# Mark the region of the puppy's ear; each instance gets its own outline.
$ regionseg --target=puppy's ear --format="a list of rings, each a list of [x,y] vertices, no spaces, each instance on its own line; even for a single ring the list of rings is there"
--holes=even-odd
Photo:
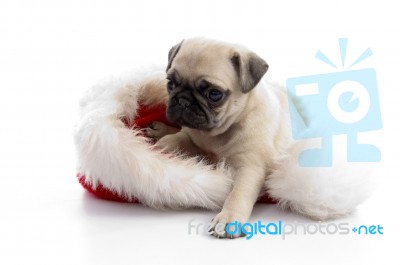
[[[182,44],[184,40],[183,40],[178,44],[176,45],[171,48],[168,54],[168,64],[166,70],[167,72],[171,67],[172,63],[175,57],[179,51]]]
[[[269,66],[265,61],[256,54],[252,52],[244,53],[241,54],[235,51],[231,59],[231,60],[235,69],[238,74],[240,82],[240,88],[243,93],[247,93],[253,89],[258,83],[267,71]]]

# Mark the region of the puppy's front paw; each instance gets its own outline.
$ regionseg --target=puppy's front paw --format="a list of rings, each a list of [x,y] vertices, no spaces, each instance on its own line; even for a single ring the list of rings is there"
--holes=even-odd
[[[208,232],[212,235],[218,238],[230,238],[232,239],[246,235],[242,232],[238,231],[238,223],[244,224],[247,220],[247,218],[243,218],[240,214],[235,213],[232,211],[228,211],[224,210],[217,214],[211,222],[209,228]]]
[[[148,127],[145,130],[148,137],[156,139],[159,139],[168,134],[168,128],[170,127],[161,122],[153,121],[155,122],[150,123]]]

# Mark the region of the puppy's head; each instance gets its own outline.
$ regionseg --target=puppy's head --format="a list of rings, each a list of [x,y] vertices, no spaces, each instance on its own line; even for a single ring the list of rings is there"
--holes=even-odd
[[[268,69],[267,63],[254,53],[242,47],[234,45],[203,39],[190,39],[185,40],[171,48],[168,58],[167,75],[168,82],[167,87],[169,94],[169,100],[167,108],[167,118],[172,122],[195,129],[210,131],[222,128],[228,129],[246,108],[247,99],[251,91],[258,83]]]

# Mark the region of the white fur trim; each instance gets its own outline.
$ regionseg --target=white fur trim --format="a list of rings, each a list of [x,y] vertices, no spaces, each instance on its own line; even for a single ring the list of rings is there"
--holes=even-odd
[[[78,172],[85,176],[86,182],[95,188],[99,183],[129,200],[135,197],[142,203],[152,207],[159,208],[168,207],[172,208],[191,207],[200,207],[219,210],[231,188],[231,175],[228,169],[221,165],[214,169],[210,166],[192,159],[186,159],[182,157],[167,155],[153,148],[146,138],[142,137],[139,130],[126,128],[120,118],[126,116],[135,117],[138,100],[142,85],[149,80],[165,80],[163,73],[152,70],[136,72],[133,77],[112,80],[99,85],[91,89],[81,101],[81,117],[75,129],[74,135],[78,156]],[[157,103],[157,97],[153,103]]]
[[[92,88],[81,101],[81,117],[75,129],[74,137],[78,156],[78,172],[86,176],[86,182],[94,187],[100,183],[107,188],[130,200],[135,197],[148,206],[159,208],[169,207],[173,208],[200,207],[214,210],[221,208],[232,186],[232,174],[222,163],[216,169],[194,159],[190,159],[177,155],[167,155],[156,149],[141,135],[139,130],[126,128],[120,118],[125,116],[135,118],[139,98],[149,104],[157,104],[164,100],[163,96],[156,93],[144,95],[141,89],[149,80],[164,80],[164,73],[151,69],[136,71],[133,76],[111,80]],[[320,220],[341,216],[351,212],[359,204],[366,199],[369,192],[369,170],[365,164],[342,164],[329,168],[302,168],[297,165],[297,154],[306,147],[301,143],[293,143],[275,164],[274,172],[266,179],[266,189],[271,197],[277,200],[280,206],[289,208],[301,214]],[[292,142],[290,138],[282,142]],[[280,108],[282,112],[288,110]]]
[[[279,159],[277,169],[267,178],[266,183],[267,192],[270,196],[278,201],[279,206],[290,209],[300,214],[316,220],[326,220],[341,217],[352,213],[358,205],[365,201],[370,196],[372,189],[372,176],[373,168],[370,163],[354,163],[340,162],[336,163],[331,167],[300,167],[297,160],[299,154],[304,150],[310,147],[309,142],[300,141],[293,144],[288,150],[286,154]],[[338,145],[334,148],[340,148]]]

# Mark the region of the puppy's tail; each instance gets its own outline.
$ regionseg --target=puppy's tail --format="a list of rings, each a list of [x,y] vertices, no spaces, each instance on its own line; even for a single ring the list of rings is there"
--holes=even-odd
[[[165,99],[164,94],[165,89],[163,83],[165,79],[164,75],[153,71],[143,70],[143,73],[139,73],[133,78],[124,78],[103,83],[90,90],[81,102],[81,117],[75,129],[74,136],[78,159],[78,172],[85,177],[86,183],[95,189],[99,184],[129,201],[136,199],[149,206],[159,208],[201,207],[215,210],[221,207],[231,187],[230,171],[221,165],[216,169],[194,159],[187,159],[180,156],[165,154],[153,147],[138,129],[126,127],[120,119],[136,117],[139,100],[148,104],[158,104]],[[157,86],[159,86],[159,90],[156,94]]]

